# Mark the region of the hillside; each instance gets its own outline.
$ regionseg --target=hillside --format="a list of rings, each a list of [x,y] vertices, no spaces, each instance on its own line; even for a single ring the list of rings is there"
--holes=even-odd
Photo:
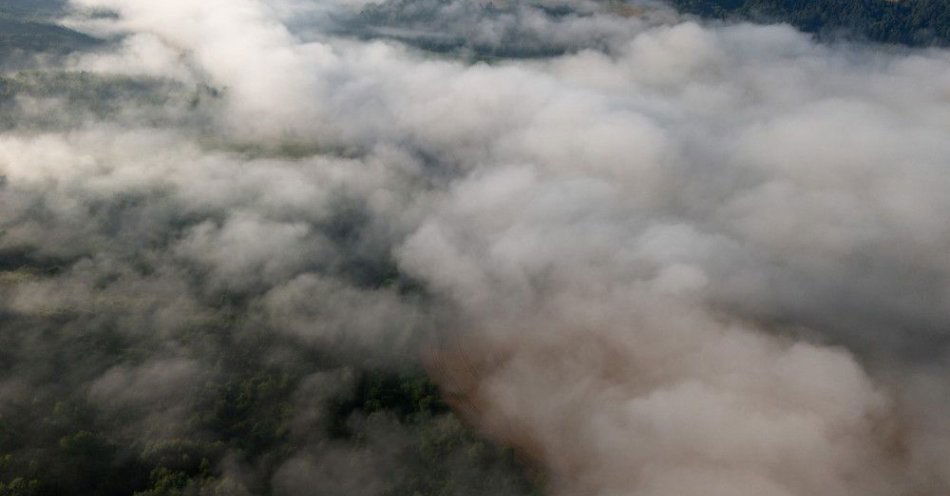
[[[63,2],[56,0],[39,0],[35,1],[17,0],[0,0],[0,59],[16,52],[43,52],[64,53],[93,46],[100,41],[94,38],[59,25],[53,20],[54,16],[61,11]]]
[[[741,19],[766,22],[786,22],[805,31],[818,34],[822,39],[842,37],[916,46],[947,46],[950,42],[950,4],[944,0],[691,0],[670,0],[671,4],[683,11],[707,17],[726,19]]]
[[[94,45],[99,41],[96,39],[61,26],[43,22],[19,20],[11,17],[0,17],[0,53],[16,50],[21,50],[35,52],[66,52]]]

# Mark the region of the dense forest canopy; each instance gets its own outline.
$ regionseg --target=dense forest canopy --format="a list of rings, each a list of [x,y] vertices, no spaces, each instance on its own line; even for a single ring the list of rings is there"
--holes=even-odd
[[[65,2],[57,0],[1,0],[0,5],[0,63],[22,53],[50,53],[61,54],[88,48],[99,43],[94,37],[66,28],[57,22],[57,18],[64,13]]]
[[[212,311],[169,342],[165,337],[142,341],[127,334],[128,319],[140,319],[122,308],[127,298],[156,299],[148,290],[64,312],[25,316],[5,305],[0,310],[0,496],[139,496],[282,494],[311,489],[321,494],[381,494],[400,496],[459,494],[534,494],[534,485],[512,451],[484,441],[452,415],[418,362],[397,367],[368,356],[340,356],[333,350],[306,352],[274,363],[263,351],[299,347],[298,343],[246,321],[256,311],[247,304],[250,294],[221,291],[209,296],[205,309]],[[105,48],[101,40],[60,25],[56,18],[66,13],[66,3],[58,0],[1,0],[0,5],[0,60],[15,68],[0,75],[0,131],[16,133],[40,133],[79,127],[87,120],[115,120],[129,108],[148,111],[153,126],[183,126],[180,111],[190,109],[196,116],[215,106],[219,91],[207,86],[190,87],[168,80],[52,69],[30,61],[29,56],[55,57]],[[36,247],[12,243],[0,225],[0,297],[9,302],[19,285],[53,283],[94,252],[63,257],[38,255]],[[151,370],[125,386],[145,389],[105,409],[95,397],[96,380],[144,365]],[[396,287],[400,279],[387,262],[355,259],[344,270],[363,287]],[[243,156],[310,156],[313,152],[289,142],[274,149],[209,139],[208,147],[224,147]],[[327,232],[336,232],[341,248],[358,241],[358,213],[341,204],[337,227],[327,226]],[[88,228],[100,229],[117,222],[136,222],[125,207],[114,208],[106,200]],[[198,382],[187,380],[164,390],[148,391],[169,378],[191,376],[195,360],[212,367]],[[326,479],[318,483],[277,473],[299,463],[301,472],[323,463]],[[170,343],[189,349],[190,358],[166,362],[159,357]],[[144,214],[159,196],[133,196],[121,201]],[[51,112],[24,113],[23,100],[56,102]],[[4,176],[0,175],[0,208],[11,207]],[[195,224],[186,217],[168,219],[180,233]],[[189,414],[160,420],[183,406]],[[272,487],[269,481],[279,475],[287,487]],[[166,433],[162,421],[179,424]],[[139,269],[149,271],[149,261],[139,260]],[[375,473],[383,465],[392,470]]]
[[[167,211],[166,238],[149,240],[150,247],[106,245],[68,255],[42,255],[35,246],[0,241],[0,296],[7,302],[0,314],[0,496],[78,495],[129,496],[288,494],[312,484],[285,474],[294,465],[328,464],[320,494],[358,494],[359,484],[376,485],[375,493],[397,496],[453,494],[533,494],[534,486],[512,452],[482,440],[452,415],[415,357],[398,355],[409,363],[395,367],[390,358],[347,351],[345,344],[302,348],[297,337],[276,334],[255,316],[260,310],[253,303],[263,288],[207,288],[201,317],[193,316],[172,336],[153,335],[150,313],[170,302],[153,287],[127,288],[98,301],[56,311],[25,314],[9,306],[21,285],[45,285],[72,278],[85,259],[107,252],[120,254],[144,282],[157,269],[147,252],[166,249],[201,220],[186,212]],[[209,88],[191,88],[169,81],[75,72],[31,70],[0,76],[0,130],[12,133],[46,133],[74,129],[91,120],[120,120],[129,107],[151,114],[150,126],[207,126],[181,120],[182,112],[200,113],[215,106],[221,95]],[[345,278],[366,294],[400,292],[407,298],[419,290],[397,272],[388,258],[353,254],[336,267],[310,268]],[[108,239],[109,231],[158,213],[162,191],[134,193],[123,198],[104,198],[80,228],[96,230]],[[344,254],[362,242],[361,205],[342,201],[322,228]],[[249,158],[257,156],[293,160],[313,154],[288,145],[273,149],[208,140],[207,147]],[[56,113],[32,115],[17,104],[24,99],[57,101]],[[127,277],[115,273],[93,283],[104,289]],[[0,185],[0,203],[18,202]],[[185,285],[205,286],[196,272]],[[379,466],[393,467],[378,474],[365,472]],[[269,483],[279,476],[286,486]]]
[[[63,12],[66,6],[66,0],[4,0],[0,2],[0,12],[10,15],[14,15],[30,17],[47,17],[59,14]]]
[[[707,17],[726,19],[743,19],[761,22],[785,22],[805,31],[818,34],[826,38],[869,40],[879,42],[922,46],[935,45],[944,46],[950,44],[950,2],[942,0],[671,0],[672,4],[681,10]]]

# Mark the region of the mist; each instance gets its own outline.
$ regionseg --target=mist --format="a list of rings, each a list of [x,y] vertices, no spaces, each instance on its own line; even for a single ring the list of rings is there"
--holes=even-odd
[[[788,26],[703,21],[658,3],[302,0],[71,0],[60,22],[102,42],[62,56],[35,55],[28,70],[5,70],[0,87],[0,432],[18,458],[46,438],[27,412],[52,411],[108,441],[115,464],[101,473],[134,472],[132,460],[187,455],[205,481],[162,493],[156,473],[138,475],[153,494],[428,494],[434,460],[446,494],[655,495],[944,495],[950,488],[950,142],[950,50],[818,41]],[[444,405],[411,415],[394,406],[355,408],[374,386],[368,372],[407,379],[416,404],[428,397],[427,380],[437,384]],[[229,395],[255,398],[254,424],[217,425],[204,414]],[[58,473],[56,458],[33,473]],[[229,378],[248,376],[253,392]],[[124,491],[96,486],[99,495]]]

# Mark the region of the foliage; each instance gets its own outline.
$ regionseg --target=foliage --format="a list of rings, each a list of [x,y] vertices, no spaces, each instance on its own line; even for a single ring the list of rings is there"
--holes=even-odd
[[[707,17],[724,18],[741,18],[757,21],[786,22],[800,29],[827,38],[843,35],[880,42],[913,45],[934,45],[945,46],[950,44],[950,3],[945,0],[671,0],[672,4],[681,10]]]

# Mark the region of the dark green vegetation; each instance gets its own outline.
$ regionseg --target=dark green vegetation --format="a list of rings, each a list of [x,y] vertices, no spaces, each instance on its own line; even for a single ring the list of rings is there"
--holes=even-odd
[[[207,270],[173,256],[173,246],[204,222],[219,222],[228,212],[182,204],[160,188],[105,195],[67,208],[83,220],[60,224],[54,203],[59,194],[9,184],[0,168],[0,209],[8,214],[0,224],[0,496],[359,495],[390,496],[466,495],[523,496],[534,491],[511,452],[482,440],[450,412],[418,364],[416,346],[389,354],[390,346],[374,341],[368,350],[347,342],[348,327],[318,343],[281,327],[260,310],[271,285],[255,280],[232,287],[212,284]],[[199,136],[219,97],[218,90],[152,79],[58,71],[20,71],[0,75],[0,130],[38,137],[59,130],[80,130],[88,122],[187,129]],[[328,216],[312,224],[341,254],[339,265],[312,265],[302,269],[338,283],[323,298],[347,288],[358,298],[397,292],[405,303],[421,297],[422,290],[401,276],[388,258],[362,248],[367,221],[359,201],[340,198]],[[257,148],[216,135],[196,141],[232,159],[301,159],[317,152],[291,143]],[[284,309],[276,316],[316,323],[329,309],[308,307],[322,299],[315,289],[306,291],[300,306]],[[72,234],[42,243],[17,242],[17,231],[31,224],[40,232]]]
[[[215,365],[203,379],[163,393],[159,402],[138,402],[133,384],[117,405],[95,401],[109,385],[109,371],[141,366],[155,357],[149,338],[137,342],[96,316],[51,315],[45,323],[8,314],[0,316],[0,378],[17,376],[18,380],[45,386],[41,389],[19,392],[17,400],[0,404],[0,496],[51,495],[231,495],[280,493],[281,482],[271,483],[281,466],[305,452],[335,457],[368,456],[380,458],[374,481],[389,488],[383,494],[413,496],[463,494],[530,494],[511,453],[478,440],[451,415],[434,387],[419,370],[394,371],[374,367],[342,366],[338,359],[314,356],[274,363],[261,356],[261,350],[282,347],[281,339],[258,331],[231,335],[226,322],[211,322],[194,330],[186,340],[201,361]],[[56,272],[40,263],[31,267],[2,273],[1,286],[36,278],[43,272]],[[149,370],[158,376],[177,374],[188,363],[171,361]],[[343,481],[357,477],[338,462],[326,461]],[[180,413],[167,407],[181,403]],[[390,453],[378,454],[380,444]]]
[[[54,15],[62,11],[66,2],[65,0],[0,0],[0,12],[19,15],[40,16],[45,16]]]
[[[44,255],[31,246],[6,246],[7,234],[0,225],[0,404],[0,496],[126,496],[338,494],[370,494],[388,496],[469,495],[527,495],[533,492],[511,452],[480,440],[451,413],[410,352],[395,359],[347,351],[346,346],[312,346],[292,333],[280,332],[260,316],[254,303],[257,290],[219,290],[206,286],[201,272],[183,274],[184,288],[176,286],[148,254],[164,250],[197,220],[172,209],[167,220],[171,235],[132,247],[120,270],[102,272],[87,280],[83,274],[96,257]],[[165,209],[162,192],[117,198],[113,204],[89,204],[94,219],[80,227],[114,236],[115,251],[121,250],[121,230]],[[39,310],[30,302],[29,289],[47,287],[64,296],[80,280],[79,303],[44,310],[47,298],[39,296]],[[369,292],[375,287],[413,289],[385,270],[357,271],[344,266],[345,274],[355,273]],[[358,235],[359,220],[350,207],[341,207],[336,229],[342,246]],[[0,180],[0,204],[17,199]],[[28,214],[43,220],[45,206],[38,201]]]
[[[915,46],[935,45],[946,46],[950,43],[950,2],[943,0],[670,0],[672,4],[680,10],[708,17],[727,19],[737,18],[767,22],[786,22],[804,31],[817,34],[823,38],[834,38],[865,39],[879,42],[905,44]]]
[[[585,4],[528,2],[474,2],[467,0],[388,0],[367,4],[358,15],[340,20],[341,32],[359,37],[391,39],[435,53],[445,53],[477,60],[550,57],[585,49],[604,49],[610,47],[610,39],[618,28],[607,22],[593,20],[597,12]],[[668,0],[677,10],[705,18],[770,23],[788,23],[823,40],[870,41],[918,46],[944,46],[950,44],[950,3],[945,0]],[[608,12],[638,13],[637,2],[625,0],[603,0]],[[558,32],[570,32],[581,28],[590,34],[583,42],[549,35]],[[526,24],[537,29],[519,29]]]
[[[60,129],[76,125],[86,120],[103,118],[120,119],[130,108],[145,109],[153,125],[167,124],[173,119],[179,119],[185,112],[214,102],[219,91],[206,86],[187,88],[176,82],[157,79],[136,78],[118,75],[108,76],[84,72],[30,70],[0,74],[0,129]],[[129,119],[141,119],[143,111],[124,116]],[[22,106],[24,100],[35,102],[33,106]],[[56,109],[56,113],[47,110]]]
[[[575,13],[569,6],[562,9],[547,9],[529,2],[504,4],[500,2],[476,2],[452,0],[391,0],[367,4],[356,16],[341,21],[342,32],[365,38],[380,38],[393,40],[435,53],[466,56],[476,60],[489,61],[499,59],[553,57],[576,49],[567,43],[546,37],[541,34],[518,29],[519,22],[511,22],[530,12],[549,22],[556,22],[557,18]],[[480,30],[480,26],[491,26],[491,29]]]
[[[13,50],[20,50],[36,52],[54,52],[63,53],[73,51],[79,48],[84,48],[93,46],[97,43],[96,39],[58,25],[36,21],[18,19],[6,17],[0,17],[0,50],[4,51]]]
[[[0,61],[22,53],[38,53],[63,54],[96,46],[102,41],[62,26],[56,23],[55,17],[62,12],[64,2],[56,0],[0,0]]]

